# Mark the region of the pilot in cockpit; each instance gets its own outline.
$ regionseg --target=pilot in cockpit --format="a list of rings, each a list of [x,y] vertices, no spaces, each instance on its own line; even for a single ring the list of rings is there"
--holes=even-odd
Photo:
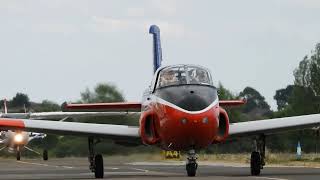
[[[176,84],[177,80],[176,76],[175,78],[175,72],[173,70],[169,70],[164,72],[163,71],[160,83],[160,86],[163,86],[161,87],[165,86],[172,85]]]
[[[206,72],[200,69],[193,69],[189,70],[189,79],[191,84],[195,84],[208,83],[209,81],[208,76]]]
[[[207,73],[202,70],[197,70],[197,79],[199,83],[208,83],[209,81]]]

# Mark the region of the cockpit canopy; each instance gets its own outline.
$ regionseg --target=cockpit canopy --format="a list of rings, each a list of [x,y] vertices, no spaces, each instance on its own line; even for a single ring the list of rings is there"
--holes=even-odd
[[[209,85],[213,86],[213,83],[209,71],[204,68],[198,66],[192,65],[179,65],[175,66],[172,66],[166,67],[160,70],[158,73],[159,74],[157,80],[156,88],[160,88],[168,86],[182,85],[191,84],[196,84]]]

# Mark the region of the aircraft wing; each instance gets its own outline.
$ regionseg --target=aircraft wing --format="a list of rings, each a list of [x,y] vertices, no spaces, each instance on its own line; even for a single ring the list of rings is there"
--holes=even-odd
[[[60,135],[70,135],[91,136],[111,139],[117,141],[123,142],[127,142],[141,144],[141,141],[139,133],[139,127],[132,127],[124,125],[99,124],[88,123],[68,122],[59,121],[40,120],[20,119],[0,118],[0,130],[21,130],[26,131],[46,133],[50,133]]]
[[[279,133],[288,131],[293,130],[298,130],[311,128],[320,126],[320,114],[311,114],[313,115],[308,115],[288,117],[282,118],[269,119],[253,121],[234,123],[230,124],[229,129],[229,137],[232,138],[247,136],[251,136],[255,135],[264,134],[266,135]]]
[[[94,112],[141,112],[141,107],[142,107],[141,103],[137,102],[117,102],[115,103],[100,103],[80,104],[69,104],[65,103],[62,108],[64,110],[62,111],[77,112],[81,112],[85,111]]]
[[[114,116],[125,115],[123,116],[129,115],[140,114],[137,112],[41,112],[37,113],[14,113],[0,114],[0,117],[3,118],[11,118],[30,119],[61,119],[69,117],[72,118],[91,117],[101,117]]]

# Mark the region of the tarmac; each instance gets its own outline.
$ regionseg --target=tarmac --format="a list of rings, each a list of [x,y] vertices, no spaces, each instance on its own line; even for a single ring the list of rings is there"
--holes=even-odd
[[[248,164],[225,163],[217,163],[199,162],[199,165],[196,177],[187,177],[186,174],[184,162],[176,161],[154,162],[133,162],[129,163],[123,162],[108,162],[108,158],[104,156],[105,170],[105,179],[129,180],[138,179],[162,179],[168,180],[172,179],[185,180],[208,180],[223,179],[260,180],[281,180],[292,179],[297,180],[302,179],[315,180],[320,178],[320,168],[292,167],[278,166],[280,167],[270,167],[266,166],[262,171],[261,176],[251,176],[249,166]],[[0,159],[0,179],[12,180],[15,179],[23,179],[27,180],[32,179],[43,179],[47,180],[60,179],[94,179],[94,175],[89,171],[88,166],[87,158],[63,158],[61,159],[52,159],[48,161],[43,161],[39,159],[29,159],[18,161],[11,159]]]

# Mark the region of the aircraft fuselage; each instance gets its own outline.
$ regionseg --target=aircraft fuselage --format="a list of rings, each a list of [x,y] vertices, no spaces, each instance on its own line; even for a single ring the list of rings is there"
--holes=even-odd
[[[201,84],[181,83],[152,89],[148,91],[144,95],[142,107],[142,113],[140,121],[140,133],[145,144],[159,144],[163,149],[174,150],[184,150],[205,148],[216,141],[222,141],[228,134],[228,118],[225,112],[227,122],[224,123],[225,127],[221,127],[223,132],[219,131],[219,123],[221,111],[225,111],[219,106],[219,102],[216,88],[209,84]],[[156,88],[157,81],[153,84]]]

